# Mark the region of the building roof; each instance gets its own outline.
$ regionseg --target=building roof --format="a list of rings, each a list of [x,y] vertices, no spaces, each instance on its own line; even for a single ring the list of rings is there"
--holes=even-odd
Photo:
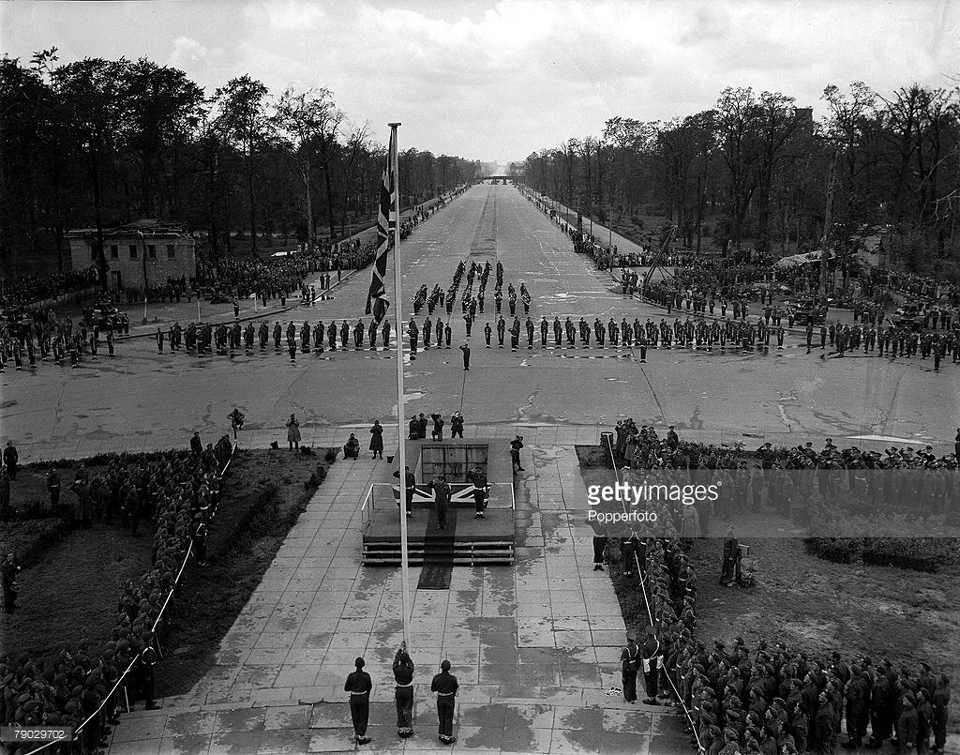
[[[187,236],[186,226],[180,224],[153,219],[141,219],[119,226],[104,227],[103,232],[104,238],[126,238],[135,237],[141,234],[146,237],[156,237]],[[96,228],[80,228],[70,230],[66,235],[70,237],[84,237],[96,235]]]

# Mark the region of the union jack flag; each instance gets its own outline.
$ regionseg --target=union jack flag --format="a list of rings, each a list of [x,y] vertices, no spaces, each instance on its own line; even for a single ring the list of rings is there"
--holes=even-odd
[[[378,244],[366,306],[366,315],[373,313],[375,322],[379,323],[385,316],[390,303],[386,296],[385,282],[391,223],[396,223],[395,200],[397,189],[397,179],[393,169],[397,148],[397,140],[396,129],[392,129],[383,176],[377,223],[378,235]]]

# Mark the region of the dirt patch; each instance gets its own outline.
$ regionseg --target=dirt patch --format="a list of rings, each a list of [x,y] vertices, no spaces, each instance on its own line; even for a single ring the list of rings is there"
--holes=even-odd
[[[208,567],[189,567],[185,573],[175,615],[165,644],[175,652],[167,653],[158,666],[157,687],[160,697],[187,693],[212,667],[222,639],[246,604],[273,560],[287,534],[316,491],[316,487],[305,485],[313,475],[325,477],[330,464],[324,460],[325,448],[315,448],[315,456],[298,456],[283,450],[242,451],[236,458],[226,482],[224,496],[208,542]]]

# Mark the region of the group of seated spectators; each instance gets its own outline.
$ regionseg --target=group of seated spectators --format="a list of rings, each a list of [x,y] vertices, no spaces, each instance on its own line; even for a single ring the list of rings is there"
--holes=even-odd
[[[71,726],[84,753],[93,753],[106,744],[104,737],[117,722],[123,703],[144,700],[148,708],[155,707],[154,666],[165,641],[165,618],[157,621],[168,595],[173,590],[190,544],[214,517],[220,498],[220,477],[233,451],[228,437],[224,436],[215,447],[209,445],[202,453],[173,451],[139,457],[119,456],[95,473],[80,464],[72,487],[78,500],[93,492],[78,492],[100,480],[98,494],[105,517],[114,503],[113,489],[127,490],[127,498],[117,497],[122,506],[149,506],[156,522],[151,569],[125,586],[119,602],[116,623],[108,638],[63,649],[56,658],[39,657],[7,647],[0,661],[0,724],[7,726]],[[65,516],[76,517],[79,503],[67,508]],[[129,673],[114,692],[114,685],[128,669]],[[74,751],[68,743],[61,752]],[[81,509],[80,522],[88,515]],[[75,729],[89,719],[80,732]]]

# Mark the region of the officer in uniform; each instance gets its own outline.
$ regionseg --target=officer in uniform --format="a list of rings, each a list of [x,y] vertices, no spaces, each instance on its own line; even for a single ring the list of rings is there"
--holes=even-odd
[[[415,732],[412,728],[413,698],[413,681],[414,665],[406,649],[406,645],[403,641],[398,649],[393,662],[393,670],[396,684],[395,695],[397,718],[398,735],[404,739],[410,736]]]
[[[490,348],[491,339],[492,333],[492,329],[489,322],[487,322],[484,328],[484,333],[486,348]]]
[[[475,518],[485,518],[484,512],[486,507],[486,502],[488,491],[487,477],[483,470],[482,466],[478,466],[466,474],[467,479],[474,487],[473,495],[475,504]]]
[[[437,708],[439,723],[439,740],[445,744],[451,744],[457,740],[453,735],[453,721],[455,706],[455,697],[458,690],[458,683],[456,677],[450,674],[451,663],[445,659],[441,664],[441,671],[433,677],[431,684],[431,692],[437,692]]]
[[[351,695],[349,704],[355,735],[356,743],[361,745],[370,742],[370,738],[366,736],[369,714],[369,695],[372,689],[372,683],[370,675],[363,670],[366,661],[361,657],[356,657],[355,662],[355,670],[348,675],[343,690]]]

